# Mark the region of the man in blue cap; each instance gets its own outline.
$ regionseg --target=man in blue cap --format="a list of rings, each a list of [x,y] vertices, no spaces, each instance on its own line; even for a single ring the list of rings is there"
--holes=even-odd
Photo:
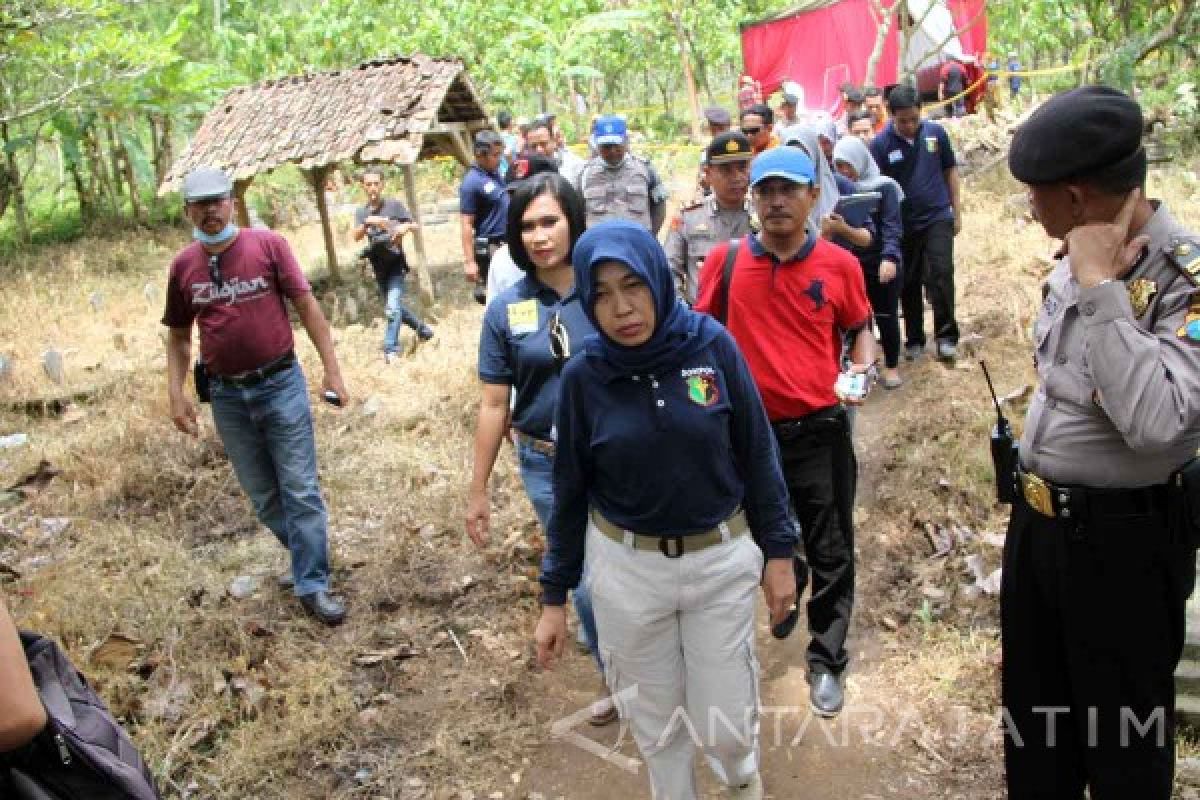
[[[665,219],[668,190],[649,161],[628,152],[628,135],[626,121],[617,115],[600,116],[593,125],[592,138],[599,152],[585,166],[580,175],[578,188],[584,197],[588,228],[605,219],[626,219],[643,225],[657,235]]]
[[[807,653],[811,706],[822,717],[836,716],[844,705],[841,678],[849,660],[845,645],[853,604],[854,582],[853,509],[857,470],[845,404],[860,404],[866,393],[839,393],[843,340],[850,338],[851,373],[864,376],[876,360],[876,343],[867,326],[871,313],[861,267],[850,252],[826,240],[806,224],[819,194],[813,161],[798,148],[780,147],[762,152],[750,165],[751,196],[762,230],[712,248],[701,270],[697,308],[722,320],[741,348],[759,389],[778,444],[793,509],[801,527],[804,550],[812,575],[812,594],[806,609],[811,638]],[[785,623],[772,629],[777,638],[787,636],[799,616],[794,612]],[[800,593],[808,572],[804,561],[796,557],[797,588]]]

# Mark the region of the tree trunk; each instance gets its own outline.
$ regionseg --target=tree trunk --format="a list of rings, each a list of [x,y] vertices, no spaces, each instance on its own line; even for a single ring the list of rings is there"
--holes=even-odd
[[[9,129],[7,123],[0,123],[0,140],[3,144],[6,155],[4,169],[7,174],[5,182],[7,187],[6,194],[10,197],[14,212],[17,232],[17,239],[19,244],[29,244],[31,240],[30,230],[22,180],[14,149],[9,147]]]
[[[171,117],[166,114],[148,114],[151,134],[152,154],[155,173],[156,185],[161,185],[164,180],[173,160],[173,156],[171,144]]]
[[[107,140],[109,161],[115,198],[119,204],[122,193],[122,171],[118,146],[118,141],[112,119],[105,121],[104,127]],[[117,213],[121,212],[118,204]]]
[[[132,213],[135,220],[140,223],[145,222],[145,214],[143,209],[130,154],[123,141],[118,137],[115,142],[117,159],[122,171],[123,178],[127,186]]]
[[[100,138],[101,134],[95,123],[91,122],[85,130],[84,140],[86,147],[88,160],[94,180],[97,195],[102,194],[107,202],[109,214],[115,217],[118,213],[118,203],[115,191],[106,166],[106,161],[103,156]]]
[[[303,171],[315,193],[317,206],[321,222],[330,278],[333,283],[341,283],[341,277],[337,257],[336,246],[334,241],[325,192],[325,179],[329,170],[327,166]]]
[[[714,107],[717,103],[709,79],[707,63],[700,48],[695,45],[695,41],[690,30],[683,28],[689,51],[695,59],[696,78],[699,84],[704,90],[708,105]]]
[[[248,207],[245,200],[245,194],[253,178],[250,179],[238,180],[234,182],[234,189],[235,209],[237,224],[242,228],[247,228],[251,227],[251,223],[249,215]]]
[[[1182,24],[1187,19],[1194,7],[1196,0],[1179,0],[1179,6],[1176,12],[1164,27],[1157,32],[1140,48],[1134,59],[1134,64],[1139,64],[1156,51],[1180,36]]]
[[[699,143],[702,138],[700,123],[700,111],[695,80],[689,55],[688,43],[680,15],[672,12],[671,17],[676,33],[677,42],[680,50],[681,64],[688,94],[689,106],[689,123],[692,143]]]
[[[78,164],[71,164],[68,168],[78,199],[80,211],[81,224],[86,231],[95,223],[95,212],[94,201],[84,181]]]
[[[888,5],[886,0],[872,0],[872,8],[879,14],[880,18],[874,44],[865,67],[865,71],[863,83],[864,86],[874,86],[876,70],[892,25],[896,15],[896,4]]]

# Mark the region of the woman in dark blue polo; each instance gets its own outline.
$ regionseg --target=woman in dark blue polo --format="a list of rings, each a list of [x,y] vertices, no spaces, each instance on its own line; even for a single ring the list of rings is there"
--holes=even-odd
[[[554,470],[555,502],[542,569],[543,611],[535,636],[541,665],[550,667],[561,654],[566,636],[564,602],[583,577],[595,609],[606,678],[646,762],[656,798],[695,800],[694,743],[677,716],[681,708],[703,736],[705,756],[733,798],[762,798],[757,742],[758,694],[754,639],[755,593],[762,580],[773,623],[783,620],[796,596],[792,560],[797,535],[788,517],[788,502],[775,441],[753,379],[731,336],[713,318],[691,311],[676,300],[672,276],[662,247],[644,227],[627,221],[605,221],[586,232],[573,250],[576,284],[586,313],[599,332],[564,369],[556,421],[559,438]]]
[[[544,531],[548,523],[553,503],[552,472],[556,441],[554,418],[562,367],[593,329],[578,300],[570,258],[573,246],[585,229],[585,217],[581,197],[557,172],[536,174],[515,185],[509,205],[506,239],[512,259],[526,274],[520,281],[499,293],[486,308],[481,331],[478,364],[483,391],[474,441],[474,460],[466,519],[467,533],[479,547],[487,542],[490,524],[490,501],[486,487],[500,448],[511,426],[515,438],[519,470],[527,494]],[[574,597],[585,640],[598,664],[597,633],[587,592]],[[593,709],[592,724],[606,724],[616,719],[616,711],[605,695]]]

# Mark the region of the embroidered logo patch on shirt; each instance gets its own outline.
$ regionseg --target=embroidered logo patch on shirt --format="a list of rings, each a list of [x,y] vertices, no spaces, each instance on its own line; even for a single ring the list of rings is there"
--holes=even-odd
[[[1194,296],[1190,304],[1182,326],[1177,331],[1177,336],[1181,339],[1187,340],[1193,342],[1200,342],[1200,296]]]
[[[824,282],[820,279],[813,279],[810,283],[808,288],[803,292],[814,302],[814,310],[818,311],[822,309],[826,302],[824,295]]]
[[[888,157],[889,163],[895,164],[903,160],[903,154],[901,150],[897,149],[889,152]]]
[[[713,375],[708,374],[694,375],[687,378],[688,396],[695,403],[703,407],[709,407],[715,404],[719,399],[719,390]]]
[[[530,299],[513,303],[507,304],[507,315],[509,327],[513,335],[519,335],[531,333],[537,330],[538,322],[538,312],[536,300]]]

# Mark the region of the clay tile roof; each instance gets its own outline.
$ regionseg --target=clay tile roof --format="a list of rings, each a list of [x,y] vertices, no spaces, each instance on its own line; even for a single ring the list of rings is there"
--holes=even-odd
[[[177,159],[158,190],[162,194],[178,188],[183,176],[197,166],[208,165],[224,168],[236,180],[243,180],[291,162],[305,169],[335,164],[348,159],[364,162],[381,161],[410,164],[433,155],[454,153],[441,136],[425,136],[443,123],[465,123],[471,131],[487,126],[487,114],[460,60],[417,55],[366,62],[349,69],[281,78],[231,90],[208,113],[183,154]]]

